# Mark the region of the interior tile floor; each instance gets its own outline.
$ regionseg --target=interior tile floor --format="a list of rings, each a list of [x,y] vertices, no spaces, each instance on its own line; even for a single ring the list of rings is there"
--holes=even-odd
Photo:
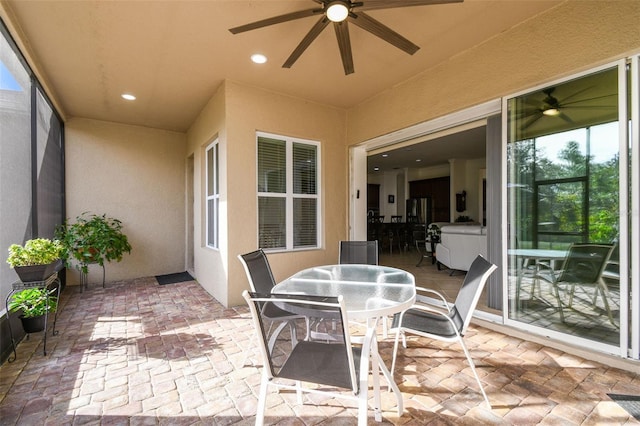
[[[0,425],[254,425],[261,368],[252,344],[253,331],[247,306],[225,308],[193,281],[160,286],[152,276],[128,281],[107,283],[105,289],[95,284],[82,294],[77,287],[68,287],[63,292],[57,324],[58,335],[47,338],[48,355],[43,357],[41,333],[35,334],[17,346],[17,361],[0,366]],[[486,408],[464,357],[458,346],[412,337],[398,359],[396,379],[403,394],[405,407],[403,415],[398,417],[393,396],[383,388],[383,424],[406,425],[488,424],[505,425],[565,424],[608,425],[640,424],[606,394],[640,395],[640,375],[617,369],[537,344],[512,337],[473,324],[465,337],[493,407],[492,411]],[[340,400],[322,400],[319,405],[297,405],[295,395],[283,392],[269,394],[267,424],[290,425],[355,425],[357,410]],[[416,274],[418,283],[427,286],[441,285],[445,291],[455,291],[453,280],[462,280],[462,275],[450,277],[447,271],[439,271],[430,278]],[[392,341],[388,339],[380,342],[381,357],[390,365]],[[415,253],[406,255],[415,267]],[[378,424],[370,413],[369,424]]]

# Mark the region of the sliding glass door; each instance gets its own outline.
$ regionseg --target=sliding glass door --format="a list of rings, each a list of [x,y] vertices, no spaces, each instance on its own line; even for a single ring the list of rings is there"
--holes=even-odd
[[[626,77],[617,65],[577,78],[534,90],[507,100],[507,281],[508,319],[555,335],[570,335],[572,341],[590,342],[610,352],[617,353],[627,344],[623,331],[628,330],[627,318],[629,294],[627,282],[620,283],[628,274],[621,273],[620,253],[628,253],[628,224],[623,213],[628,211],[628,149],[626,96],[619,96],[621,83]]]

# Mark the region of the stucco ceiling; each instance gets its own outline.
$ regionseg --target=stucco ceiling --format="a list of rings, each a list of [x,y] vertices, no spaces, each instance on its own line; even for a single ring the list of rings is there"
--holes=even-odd
[[[232,27],[281,14],[313,7],[318,4],[310,0],[201,0],[140,1],[56,0],[0,0],[25,43],[22,48],[28,51],[40,75],[65,117],[82,117],[185,132],[224,79],[228,79],[316,102],[347,109],[376,95],[558,4],[561,0],[469,0],[459,3],[369,11],[369,14],[422,48],[411,56],[355,26],[350,27],[355,73],[345,77],[334,33],[327,29],[309,47],[291,69],[281,68],[282,64],[315,22],[316,18],[307,18],[234,35],[227,30]],[[267,64],[255,65],[248,59],[256,51],[269,57]],[[126,102],[119,96],[124,92],[134,93],[138,99],[134,102]]]

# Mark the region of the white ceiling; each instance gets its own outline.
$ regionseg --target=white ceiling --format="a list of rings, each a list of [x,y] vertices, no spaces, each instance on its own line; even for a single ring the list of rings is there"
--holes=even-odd
[[[369,156],[367,169],[369,173],[381,173],[386,171],[401,170],[407,168],[418,168],[436,165],[447,164],[450,159],[474,159],[486,157],[486,126],[482,125],[471,129],[464,130],[444,136],[402,147],[389,149]]]
[[[558,4],[561,0],[466,0],[462,3],[409,7],[367,12],[422,48],[411,56],[351,24],[350,31],[356,73],[345,77],[333,29],[327,27],[289,70],[280,67],[317,19],[307,18],[234,35],[229,32],[229,28],[292,11],[318,7],[314,0],[176,0],[156,1],[134,0],[1,0],[26,42],[23,47],[32,57],[41,76],[65,117],[82,117],[185,132],[224,79],[229,79],[340,108],[350,108],[548,9]],[[255,52],[266,54],[270,60],[264,65],[253,64],[248,58]],[[119,97],[122,92],[132,92],[139,98],[134,102],[126,102]]]

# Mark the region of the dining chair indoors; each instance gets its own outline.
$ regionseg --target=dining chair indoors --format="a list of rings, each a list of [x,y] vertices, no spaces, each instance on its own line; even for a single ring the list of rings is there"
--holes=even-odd
[[[369,333],[362,347],[352,347],[349,334],[347,314],[342,296],[333,297],[281,294],[261,294],[244,291],[243,295],[249,306],[254,324],[260,336],[259,347],[263,360],[263,369],[255,425],[264,425],[267,406],[268,388],[273,387],[296,391],[298,404],[303,404],[302,393],[320,394],[330,398],[345,399],[356,402],[358,407],[358,425],[363,426],[367,424],[368,356],[361,356],[362,353],[368,354],[371,349],[372,335],[373,331]],[[280,331],[273,348],[269,350],[265,318],[264,307],[271,305],[285,306],[287,310],[302,312],[306,316],[322,319],[325,324],[332,324],[334,333],[340,334],[341,338],[329,341],[309,340],[293,341],[291,332],[285,329]],[[306,325],[302,316],[295,321],[298,328],[303,329]],[[380,394],[376,390],[375,399],[379,408]],[[274,413],[275,418],[282,413]]]
[[[252,291],[255,292],[269,294],[276,283],[271,270],[267,257],[262,249],[257,250],[249,253],[238,255],[239,259],[243,265]],[[305,317],[288,312],[273,304],[267,303],[260,311],[264,318],[269,320],[269,324],[276,327],[270,335],[272,340],[267,347],[272,348],[278,335],[283,328],[289,324],[294,340],[296,336],[296,330],[292,321],[301,318]]]
[[[561,321],[565,321],[562,301],[559,294],[560,286],[570,286],[567,308],[572,308],[576,287],[584,291],[589,288],[593,288],[592,304],[595,309],[599,293],[602,297],[603,304],[609,320],[615,327],[620,327],[615,322],[610,308],[608,287],[603,278],[603,273],[615,246],[607,244],[572,244],[569,250],[560,270],[546,269],[541,270],[534,276],[534,283],[545,282],[551,284],[558,306],[558,310]]]
[[[378,240],[372,241],[340,241],[339,246],[339,264],[361,264],[378,265]]]
[[[393,317],[392,330],[396,329],[391,371],[392,376],[395,368],[399,340],[402,335],[403,347],[407,346],[405,334],[409,333],[446,342],[458,342],[463,350],[486,403],[491,409],[491,405],[476,371],[474,363],[466,346],[463,339],[484,286],[489,277],[497,267],[478,255],[471,265],[467,273],[453,305],[449,305],[442,294],[434,290],[417,287],[416,301],[413,307]],[[436,304],[426,294],[435,295],[440,303]]]

